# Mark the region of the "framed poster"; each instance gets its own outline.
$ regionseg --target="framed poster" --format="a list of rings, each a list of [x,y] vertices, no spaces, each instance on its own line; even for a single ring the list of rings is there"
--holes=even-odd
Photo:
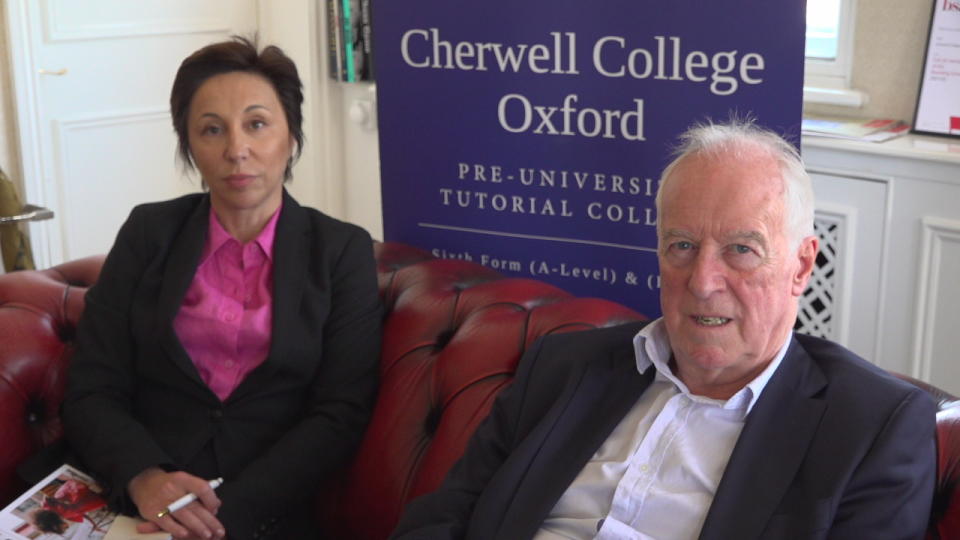
[[[949,136],[960,138],[960,0],[934,0],[934,2],[914,123],[914,132],[918,133]]]

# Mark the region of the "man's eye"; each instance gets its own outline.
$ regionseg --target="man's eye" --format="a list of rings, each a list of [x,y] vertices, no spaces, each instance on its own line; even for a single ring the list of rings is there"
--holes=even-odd
[[[751,252],[751,248],[745,245],[739,244],[737,244],[733,246],[734,251],[738,254],[747,254]]]
[[[688,250],[693,248],[693,244],[691,242],[687,241],[680,241],[673,244],[676,249],[683,250]]]

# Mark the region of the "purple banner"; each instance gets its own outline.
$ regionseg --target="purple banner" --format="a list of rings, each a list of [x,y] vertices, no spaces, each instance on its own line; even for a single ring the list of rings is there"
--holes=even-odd
[[[374,31],[385,239],[417,245],[441,257],[470,259],[508,274],[545,280],[578,295],[610,298],[652,316],[659,315],[654,198],[660,172],[669,160],[676,135],[696,120],[729,118],[731,112],[754,115],[759,122],[798,141],[802,106],[805,2],[676,0],[672,2],[544,0],[467,2],[431,0],[374,3]]]

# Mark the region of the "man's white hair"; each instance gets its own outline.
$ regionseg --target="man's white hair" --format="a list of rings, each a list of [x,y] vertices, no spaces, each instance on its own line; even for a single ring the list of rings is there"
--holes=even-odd
[[[686,158],[694,154],[743,156],[745,150],[754,150],[758,148],[768,153],[779,165],[784,188],[785,230],[790,241],[791,251],[795,251],[803,238],[814,234],[814,197],[811,179],[807,173],[797,149],[790,143],[771,130],[758,126],[753,118],[740,118],[734,117],[725,123],[715,123],[710,120],[695,124],[679,136],[680,142],[674,152],[675,158],[662,172],[656,197],[657,227],[660,233],[662,194],[675,168]]]

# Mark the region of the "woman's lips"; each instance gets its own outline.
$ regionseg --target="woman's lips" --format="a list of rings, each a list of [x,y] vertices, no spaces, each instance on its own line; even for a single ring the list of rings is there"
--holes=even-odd
[[[247,185],[253,182],[256,177],[254,175],[238,174],[232,174],[224,177],[224,181],[229,184],[235,187],[242,187]]]

